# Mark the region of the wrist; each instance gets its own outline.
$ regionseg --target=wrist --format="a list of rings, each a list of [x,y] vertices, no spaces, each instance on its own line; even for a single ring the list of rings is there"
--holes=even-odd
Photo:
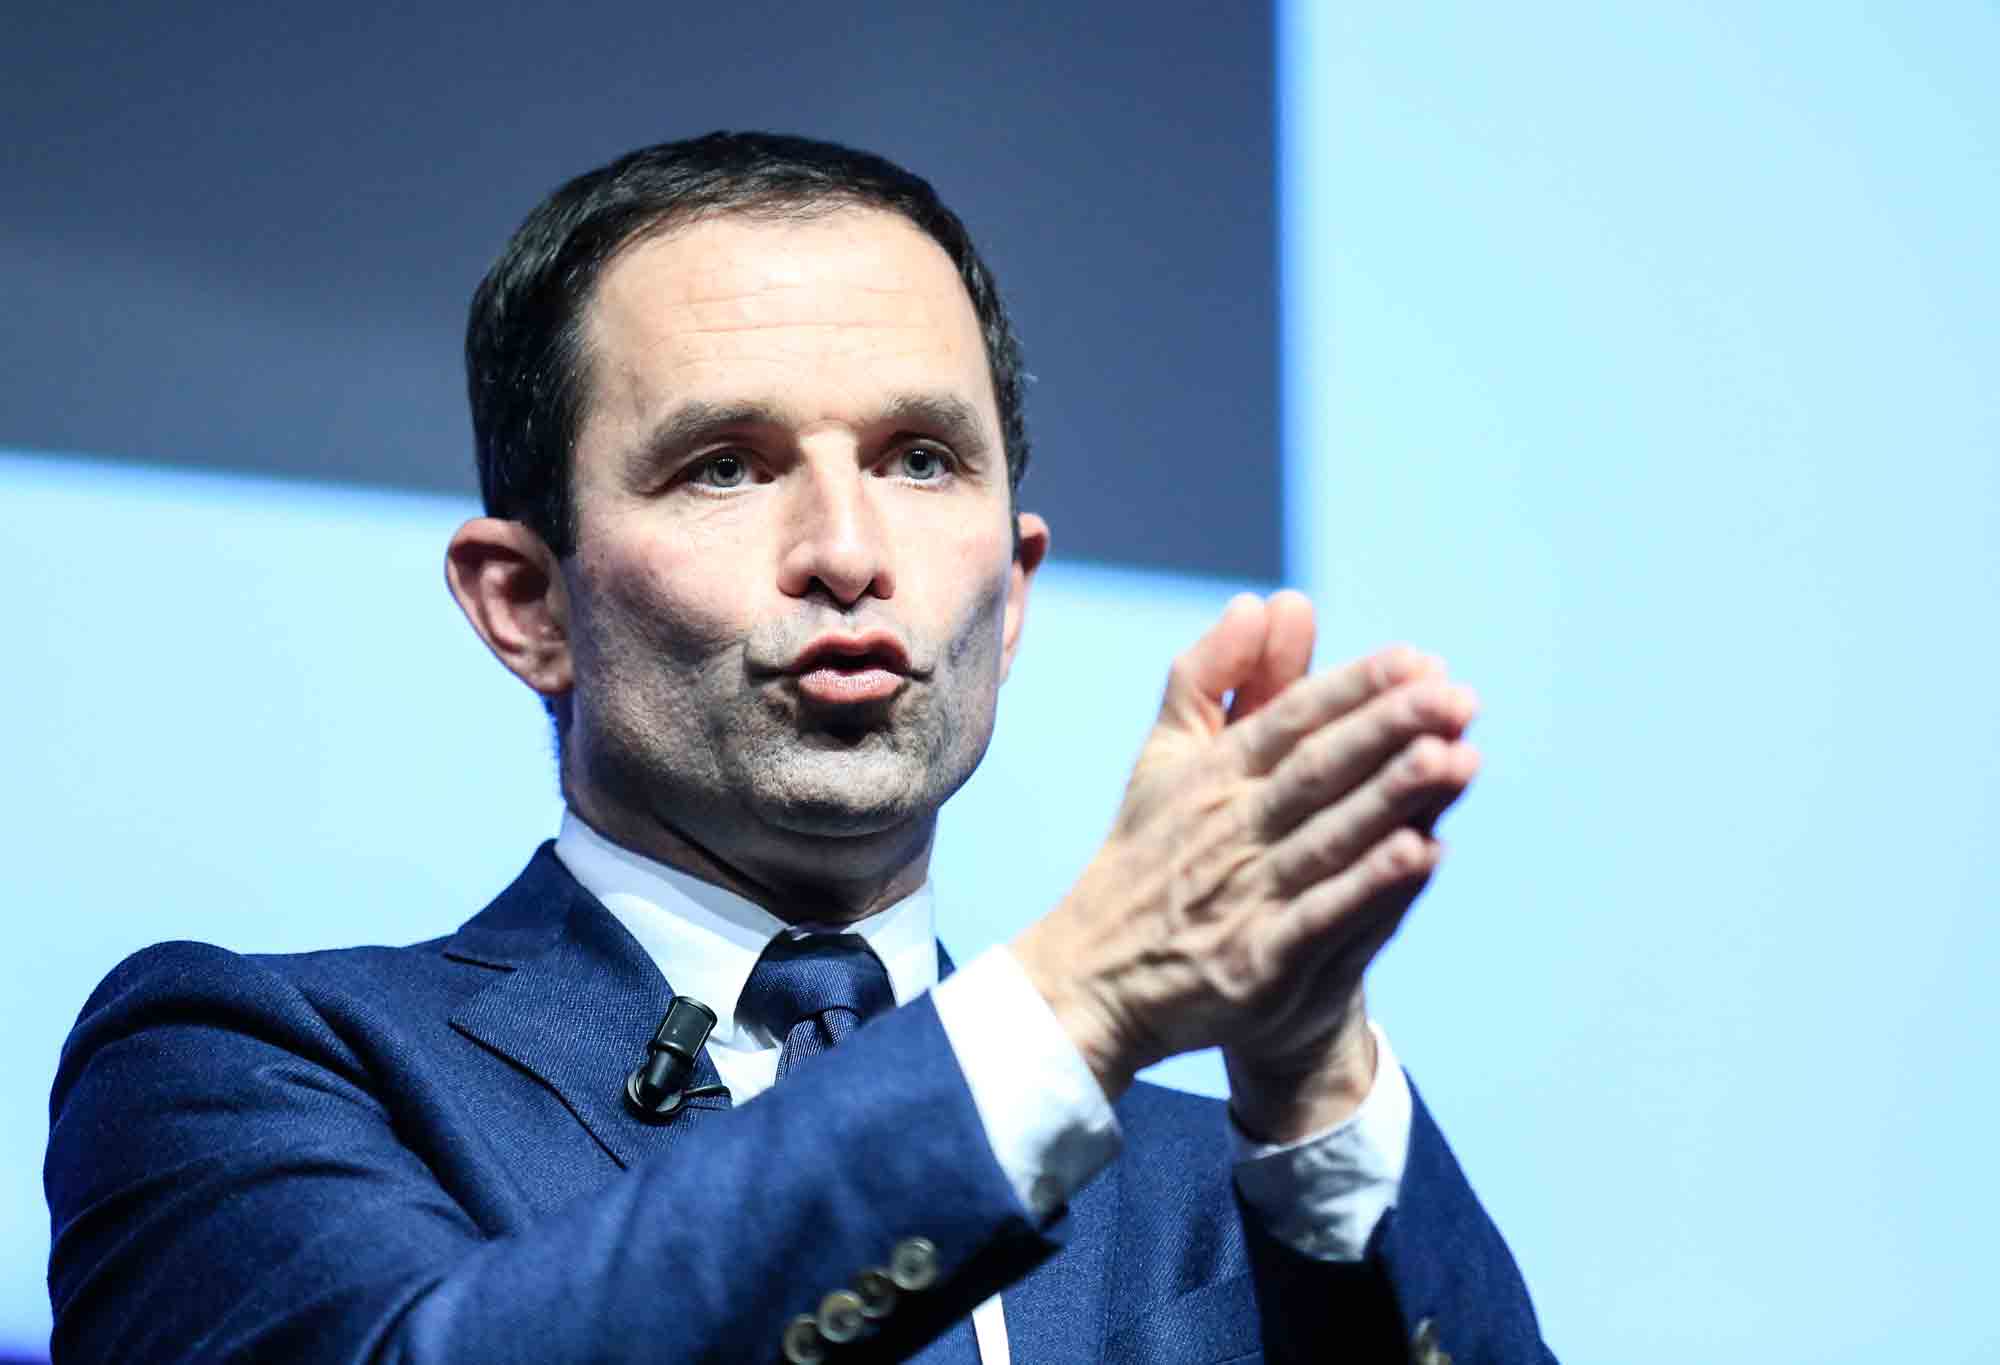
[[[1072,956],[1051,940],[1041,921],[1027,929],[1009,945],[1025,976],[1040,994],[1110,1102],[1116,1102],[1131,1085],[1141,1063],[1131,1060],[1128,1050],[1121,1045],[1112,1012],[1080,982],[1075,972],[1065,968]]]
[[[1275,1057],[1246,1054],[1240,1049],[1223,1049],[1230,1086],[1230,1109],[1240,1129],[1255,1141],[1284,1145],[1333,1129],[1354,1116],[1373,1089],[1379,1063],[1379,1050],[1357,995],[1356,1007],[1338,1029],[1318,1046],[1301,1053]]]

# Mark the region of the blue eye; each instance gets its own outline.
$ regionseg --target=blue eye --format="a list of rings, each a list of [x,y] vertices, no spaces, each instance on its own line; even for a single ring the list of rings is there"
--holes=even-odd
[[[714,488],[735,488],[746,482],[750,472],[748,463],[741,455],[729,452],[722,452],[706,458],[699,464],[694,473],[695,481]]]
[[[943,477],[948,471],[948,457],[942,452],[932,447],[919,445],[911,447],[903,452],[901,458],[904,475],[913,480],[922,482],[935,481]]]

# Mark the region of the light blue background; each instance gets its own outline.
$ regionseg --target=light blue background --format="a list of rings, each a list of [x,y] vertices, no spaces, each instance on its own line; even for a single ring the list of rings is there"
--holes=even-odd
[[[1483,693],[1485,773],[1448,828],[1452,857],[1375,976],[1374,1002],[1527,1271],[1552,1345],[1574,1363],[2000,1361],[1991,1287],[2000,1198],[1994,1155],[2000,721],[1995,719],[2000,583],[2000,14],[1990,4],[1289,6],[1283,84],[1292,563],[1331,617],[1327,658],[1403,635],[1441,651]]]
[[[1991,1313],[1995,1005],[1996,613],[2000,589],[2000,280],[1990,260],[2000,204],[2000,21],[1989,7],[1353,7],[1297,3],[1285,15],[1283,58],[1289,564],[1323,604],[1325,662],[1401,637],[1443,652],[1484,697],[1485,775],[1447,826],[1449,864],[1374,974],[1373,1002],[1529,1274],[1551,1343],[1570,1362],[2000,1360]],[[461,504],[0,456],[0,540],[15,592],[0,698],[11,725],[0,807],[12,952],[0,977],[0,1088],[17,1114],[0,1144],[0,1345],[44,1342],[41,1110],[58,1043],[86,990],[125,950],[167,936],[273,949],[440,933],[501,885],[555,818],[542,716],[461,625],[440,583],[439,550]],[[1102,833],[1170,656],[1237,586],[1056,564],[1039,590],[990,762],[947,813],[938,875],[960,953],[1011,933],[1059,895]],[[1212,1089],[1214,1066],[1199,1058],[1171,1074]]]

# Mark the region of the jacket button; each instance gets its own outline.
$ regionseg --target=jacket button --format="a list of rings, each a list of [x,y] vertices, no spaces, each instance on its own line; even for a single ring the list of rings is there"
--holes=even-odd
[[[819,1333],[832,1345],[843,1345],[853,1341],[860,1336],[866,1325],[861,1298],[851,1290],[832,1291],[821,1301],[816,1320]]]
[[[802,1314],[791,1320],[782,1338],[783,1354],[790,1365],[820,1365],[827,1357],[826,1344],[820,1333],[817,1321],[813,1316]]]
[[[879,1320],[888,1316],[894,1309],[898,1296],[898,1289],[886,1270],[872,1268],[861,1273],[855,1281],[854,1290],[860,1299],[862,1315],[871,1320]]]
[[[938,1273],[936,1249],[933,1243],[922,1237],[909,1237],[897,1243],[892,1252],[888,1269],[888,1276],[898,1289],[908,1292],[922,1291],[934,1283]]]

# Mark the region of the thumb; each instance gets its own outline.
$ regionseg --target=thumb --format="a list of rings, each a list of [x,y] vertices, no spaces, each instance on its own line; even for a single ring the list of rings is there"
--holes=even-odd
[[[1254,594],[1244,593],[1232,598],[1215,624],[1175,660],[1170,670],[1158,727],[1205,737],[1221,732],[1226,719],[1224,698],[1252,677],[1263,654],[1269,626],[1266,603]]]

